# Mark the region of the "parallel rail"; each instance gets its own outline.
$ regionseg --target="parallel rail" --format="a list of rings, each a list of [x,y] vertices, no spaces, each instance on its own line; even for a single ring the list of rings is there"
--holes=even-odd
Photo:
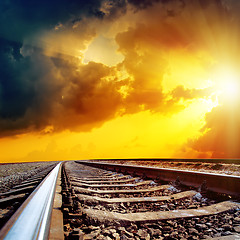
[[[190,159],[172,158],[132,158],[134,159],[128,158],[130,159],[90,159],[93,161],[119,161],[123,162],[132,161],[150,161],[157,162],[155,161],[164,162],[189,162],[200,163],[198,162],[205,163],[210,163],[215,164],[219,163],[228,164],[240,164],[240,159]]]
[[[145,176],[151,178],[157,178],[164,181],[175,181],[177,180],[184,185],[189,186],[200,187],[204,183],[206,183],[206,187],[210,190],[219,193],[229,194],[235,196],[240,197],[240,176],[234,176],[218,174],[207,173],[192,171],[181,170],[160,168],[154,167],[147,167],[132,165],[126,165],[105,163],[85,161],[80,161],[78,162],[89,166],[103,168],[103,169],[126,173],[127,172],[134,175],[141,176]]]
[[[240,221],[239,202],[229,200],[230,196],[212,194],[202,188],[198,190],[190,190],[177,184],[179,180],[192,186],[199,187],[195,179],[187,178],[183,173],[191,175],[189,171],[180,171],[170,170],[168,173],[159,171],[155,168],[117,165],[113,164],[85,162],[75,162],[64,164],[65,172],[65,183],[62,185],[64,190],[63,209],[65,232],[66,239],[70,240],[77,239],[178,239],[197,239],[196,234],[200,239],[214,237],[216,240],[222,237],[229,240],[240,239]],[[166,180],[173,178],[173,182],[179,175],[179,179],[176,184],[159,181],[163,175]],[[203,176],[193,172],[197,179]],[[146,181],[145,177],[151,178]],[[139,178],[134,178],[137,174]],[[134,180],[130,184],[129,180]]]
[[[49,234],[50,222],[55,191],[57,178],[61,163],[59,163],[47,176],[43,181],[26,200],[22,205],[6,224],[0,232],[0,239],[8,240],[19,239],[27,240],[40,239],[47,239]]]
[[[55,214],[55,218],[59,218],[52,210],[53,208],[60,209],[61,205],[54,204],[54,197],[56,190],[56,183],[59,176],[59,171],[61,167],[61,163],[59,163],[48,175],[23,204],[0,231],[0,239],[8,240],[17,239],[29,240],[36,239],[48,239],[50,235],[51,217]],[[177,181],[184,185],[191,186],[198,188],[205,182],[208,190],[220,193],[228,194],[240,197],[240,177],[234,176],[180,170],[151,167],[147,167],[132,165],[110,164],[107,163],[84,161],[77,162],[88,166],[101,168],[103,169],[135,175],[143,178],[145,177],[167,181]],[[71,194],[73,195],[75,203],[76,204],[77,199],[71,186],[63,191],[57,189],[59,195],[65,191],[65,195],[64,198],[70,200],[65,205],[65,216],[66,214],[66,207],[70,206],[69,211],[73,210],[75,205],[71,206],[72,201]],[[81,179],[81,186],[83,190],[85,187],[98,188],[99,194],[106,185],[106,180],[102,180],[101,185],[96,185],[98,182],[94,178],[90,181],[85,182]],[[118,203],[116,199],[112,200],[104,199],[101,197],[92,197],[79,194],[78,198],[84,198],[84,201],[104,202],[104,204],[111,204],[111,201]],[[88,209],[84,211],[91,216],[100,218],[102,213],[103,212],[99,211],[99,216],[95,215],[98,211]],[[115,186],[113,181],[108,182],[113,187],[119,186],[123,183],[120,176]],[[122,218],[122,215],[111,213],[114,219]],[[69,213],[69,217],[77,217],[79,214]],[[133,216],[139,216],[140,221],[142,218],[142,213],[138,213]],[[124,215],[129,222],[133,220],[132,218],[127,218],[128,215]],[[130,186],[131,184],[126,177],[125,182]],[[112,177],[115,177],[119,174],[112,174]],[[73,184],[74,180],[73,175],[71,180]],[[132,200],[129,199],[125,201],[131,202]],[[74,190],[79,190],[76,186]],[[62,222],[62,217],[58,219]],[[108,178],[107,174],[103,177]],[[53,236],[56,232],[52,231]],[[91,189],[87,191],[96,191]],[[138,191],[144,191],[142,188]],[[138,202],[140,199],[134,199]],[[157,213],[153,213],[154,217]],[[148,218],[152,218],[150,214]],[[55,240],[59,238],[51,238]],[[161,218],[163,216],[161,212]]]

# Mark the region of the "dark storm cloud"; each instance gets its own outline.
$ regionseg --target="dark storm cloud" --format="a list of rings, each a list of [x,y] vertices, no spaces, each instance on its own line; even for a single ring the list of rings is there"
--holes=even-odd
[[[5,119],[9,118],[13,120],[24,115],[26,112],[28,107],[36,101],[36,92],[47,89],[37,89],[38,79],[42,79],[44,72],[48,72],[49,68],[44,57],[39,55],[40,52],[35,49],[33,56],[23,57],[20,51],[24,39],[42,30],[46,31],[51,29],[59,23],[67,21],[72,18],[80,17],[82,15],[90,15],[94,10],[99,8],[101,4],[101,1],[91,0],[74,0],[70,1],[64,0],[43,0],[39,1],[21,0],[2,0],[0,3],[0,60],[1,63],[0,68],[0,118]],[[36,52],[38,55],[38,63],[34,62],[34,56],[36,57]]]
[[[179,5],[180,8],[183,8],[185,5],[184,0],[128,0],[128,4],[129,3],[137,9],[140,10],[150,7],[157,3],[161,3],[166,6],[170,4]],[[174,16],[176,13],[171,9],[167,9],[168,14]]]
[[[0,38],[0,51],[1,73],[0,86],[1,91],[0,96],[1,103],[0,110],[0,116],[4,119],[15,119],[22,116],[26,110],[26,106],[31,99],[33,95],[33,91],[31,91],[31,86],[25,82],[21,79],[21,66],[29,64],[22,57],[19,51],[21,44],[12,42],[7,42]],[[20,63],[19,66],[16,66],[16,61]]]
[[[173,0],[128,0],[128,2],[134,6],[139,9],[143,9],[153,5],[154,3],[161,2],[166,3],[171,1]]]
[[[33,126],[37,129],[47,124],[47,120],[54,102],[58,96],[61,85],[54,76],[53,72],[55,67],[48,57],[44,56],[38,48],[32,48],[30,56],[23,57],[20,52],[19,44],[12,42],[0,40],[0,60],[1,64],[0,71],[1,76],[0,81],[0,131],[1,135],[5,135],[19,133]]]
[[[2,0],[0,3],[0,91],[0,133],[2,136],[7,135],[12,135],[23,132],[28,130],[41,129],[48,125],[52,116],[62,97],[61,93],[66,83],[60,79],[62,76],[56,78],[56,74],[59,70],[52,59],[44,55],[42,49],[32,46],[26,46],[23,42],[27,39],[42,31],[48,31],[54,28],[58,24],[76,20],[81,21],[81,17],[95,17],[94,13],[100,8],[102,1],[98,0],[74,0],[70,1],[66,0],[54,0],[50,1],[44,0],[39,1],[21,0]]]
[[[127,1],[125,0],[104,0],[106,1],[102,1],[102,4],[100,9],[95,9],[92,13],[92,14],[101,19],[107,19],[109,20],[120,16],[126,13]]]
[[[124,83],[105,80],[104,77],[109,77],[114,75],[114,69],[99,63],[90,62],[90,64],[79,66],[77,58],[66,56],[49,57],[44,55],[41,49],[35,48],[30,46],[21,48],[22,56],[20,52],[15,53],[14,47],[18,49],[15,43],[8,42],[8,48],[1,47],[1,60],[4,64],[1,70],[0,87],[0,136],[7,136],[24,133],[30,131],[41,131],[47,126],[53,126],[55,131],[59,131],[67,128],[72,129],[89,130],[93,127],[102,123],[108,119],[114,117],[121,103],[121,95],[118,90]]]
[[[73,0],[69,1],[65,0],[50,0],[52,1],[44,0],[39,1],[21,0],[2,0],[0,3],[0,37],[5,38],[11,40],[21,41],[24,37],[37,31],[43,30],[47,30],[52,28],[60,22],[64,22],[70,20],[68,19],[76,18],[82,15],[90,15],[97,9],[101,6],[101,0]]]

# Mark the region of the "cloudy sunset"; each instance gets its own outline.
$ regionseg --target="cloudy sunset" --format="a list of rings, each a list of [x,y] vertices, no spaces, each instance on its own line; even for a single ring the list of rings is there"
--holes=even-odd
[[[48,1],[44,0],[35,2],[11,0],[3,0],[0,4],[0,75],[0,143],[1,149],[0,162],[15,162],[78,159],[109,158],[240,158],[240,68],[239,64],[240,46],[240,19],[239,15],[240,3],[234,0],[195,0],[134,0]]]

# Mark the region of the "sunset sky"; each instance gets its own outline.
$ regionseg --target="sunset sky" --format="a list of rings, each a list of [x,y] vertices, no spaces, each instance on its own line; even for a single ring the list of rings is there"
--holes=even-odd
[[[43,0],[39,1],[21,0],[1,0],[0,7],[0,162],[105,158],[240,158],[240,1],[236,0],[73,0]]]

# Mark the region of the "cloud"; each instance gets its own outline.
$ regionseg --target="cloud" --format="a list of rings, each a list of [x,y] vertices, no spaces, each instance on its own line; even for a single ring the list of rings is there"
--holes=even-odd
[[[147,10],[139,12],[138,19],[135,26],[131,26],[125,31],[117,34],[116,39],[119,46],[119,50],[124,56],[124,60],[122,64],[130,76],[128,95],[124,101],[126,112],[136,112],[142,110],[149,110],[153,112],[176,112],[184,106],[179,105],[179,101],[182,100],[205,97],[210,95],[209,89],[185,89],[181,84],[169,93],[164,92],[162,86],[164,75],[169,72],[169,56],[172,53],[178,53],[183,56],[186,55],[191,55],[193,60],[199,63],[203,68],[211,66],[210,59],[206,61],[198,56],[199,49],[203,49],[202,39],[199,36],[199,31],[196,31],[196,26],[190,23],[186,23],[184,18],[180,13],[172,19],[166,12],[170,9],[165,6],[172,4],[173,1],[161,1],[153,6],[154,2],[147,1],[143,3],[149,3]],[[177,11],[180,7],[174,3],[171,10]],[[189,7],[183,11],[189,11]]]
[[[110,67],[100,63],[90,62],[87,64],[83,64],[75,57],[59,55],[57,56],[46,56],[42,49],[29,46],[25,46],[21,47],[14,42],[7,41],[1,47],[1,59],[4,64],[1,66],[0,93],[0,128],[1,136],[9,136],[23,133],[31,131],[38,131],[44,133],[49,133],[66,129],[82,131],[87,131],[100,126],[106,121],[120,115],[130,113],[135,113],[143,110],[160,111],[170,111],[170,107],[177,103],[179,98],[172,102],[166,102],[166,97],[161,90],[161,82],[155,83],[147,80],[154,72],[148,72],[145,68],[138,72],[139,66],[124,64],[133,78],[129,78],[119,79],[117,76],[123,67],[123,63],[116,66]],[[121,92],[122,87],[127,88],[126,96]],[[146,64],[147,58],[143,57],[143,64]]]
[[[119,17],[124,14],[126,13],[127,9],[127,1],[123,0],[106,0],[102,2],[99,13],[101,17],[109,20],[114,18]]]
[[[73,129],[79,125],[81,129],[85,125],[89,125],[88,129],[90,129],[98,122],[103,122],[115,116],[121,102],[121,95],[118,91],[122,84],[121,81],[114,82],[111,78],[115,78],[115,70],[100,63],[89,62],[88,64],[79,64],[79,59],[67,56],[51,57],[45,56],[41,50],[36,48],[26,49],[23,52],[31,54],[23,56],[19,52],[15,53],[15,43],[8,42],[9,49],[2,49],[2,62],[6,65],[1,68],[2,77],[0,81],[0,131],[2,136],[18,134],[27,131],[35,131],[41,130],[50,125],[53,125],[55,130],[67,128]]]
[[[144,9],[148,7],[153,5],[155,3],[161,1],[159,0],[138,0],[140,1],[136,0],[128,0],[128,2],[134,6],[139,9]]]
[[[0,25],[0,136],[10,136],[31,131],[46,132],[60,131],[67,129],[81,131],[88,131],[95,127],[99,127],[106,121],[122,114],[128,114],[146,110],[153,112],[173,113],[184,107],[179,101],[202,97],[207,94],[207,90],[187,89],[180,85],[172,91],[165,93],[162,88],[163,75],[168,71],[169,64],[167,56],[169,52],[179,50],[196,54],[196,49],[206,47],[203,43],[202,36],[196,28],[200,26],[188,23],[182,14],[189,9],[183,1],[80,1],[43,1],[35,3],[27,1],[4,1],[0,4],[0,21],[7,24]],[[100,31],[97,27],[103,25],[100,29],[104,32],[104,24],[117,21],[117,17],[125,15],[135,20],[130,28],[117,34],[115,39],[119,47],[118,51],[124,56],[124,60],[116,66],[107,66],[101,63],[91,62],[83,65],[82,61],[83,52]],[[125,77],[119,77],[123,71],[127,73]],[[134,10],[130,9],[134,6]]]
[[[15,131],[26,129],[34,125],[37,130],[48,123],[46,120],[51,113],[55,101],[60,98],[59,91],[62,87],[61,82],[55,78],[55,67],[50,59],[42,54],[40,50],[33,47],[31,56],[23,57],[20,52],[19,44],[12,42],[4,42],[0,48],[0,56],[2,64],[0,68],[1,77],[0,82],[0,127],[1,135],[9,134],[10,133],[15,134]]]
[[[182,8],[186,5],[185,4],[183,0],[128,0],[128,4],[129,3],[133,6],[138,10],[142,10],[152,6],[156,4],[157,3],[162,3],[165,9],[166,7],[169,16],[171,13],[175,13],[174,12],[172,8]]]
[[[10,40],[21,41],[27,36],[43,30],[45,31],[54,28],[57,24],[62,23],[81,16],[92,16],[94,11],[100,7],[102,1],[98,0],[91,0],[87,1],[83,0],[75,0],[71,1],[63,0],[54,0],[50,2],[46,0],[39,1],[37,2],[33,2],[26,0],[19,1],[15,0],[10,1],[2,0],[0,7],[0,21],[6,24],[1,24],[0,31],[0,37]]]
[[[183,99],[188,100],[196,98],[202,98],[206,97],[210,95],[212,90],[211,88],[197,89],[185,89],[184,86],[180,85],[173,89],[171,93],[173,99],[178,100]]]
[[[200,157],[223,158],[240,158],[240,151],[239,147],[240,143],[240,114],[238,110],[240,106],[239,102],[235,102],[230,104],[230,105],[225,103],[215,108],[209,113],[206,113],[205,124],[201,131],[202,135],[198,138],[194,140],[190,140],[187,145],[187,147],[193,149],[195,152],[196,157]]]
[[[89,62],[87,65],[81,65],[77,72],[74,66],[65,65],[65,61],[60,62],[65,66],[60,66],[61,72],[69,80],[63,92],[61,104],[57,113],[57,120],[53,119],[54,125],[59,126],[59,128],[70,128],[72,129],[77,128],[90,130],[95,124],[97,125],[115,116],[122,102],[122,97],[119,91],[122,84],[121,81],[116,82],[111,79],[115,76],[113,67],[108,67],[100,63]],[[61,115],[63,111],[65,114]]]
[[[96,122],[104,116],[111,114],[108,106],[113,106],[114,113],[114,104],[108,98],[114,90],[110,83],[101,81],[101,77],[105,76],[109,72],[106,67],[100,64],[89,63],[87,66],[82,65],[79,70],[80,60],[75,57],[77,51],[84,49],[89,41],[96,35],[93,27],[89,27],[85,19],[90,18],[96,18],[95,13],[102,5],[102,1],[64,1],[64,0],[48,2],[44,0],[40,2],[34,3],[27,1],[14,1],[3,1],[0,6],[0,21],[5,23],[0,25],[0,59],[1,63],[0,70],[0,135],[5,136],[18,134],[30,131],[41,131],[45,129],[61,129],[66,125],[70,126],[70,123],[75,126],[74,122],[80,125],[88,122]],[[57,117],[62,117],[66,112],[71,113],[69,117],[71,120],[68,124],[63,121],[56,121]],[[117,91],[111,100],[116,101]],[[90,120],[90,116],[94,111],[95,116]],[[115,5],[120,7],[120,3]],[[78,26],[76,22],[78,18]],[[92,71],[92,75],[88,74]],[[60,128],[60,123],[63,124]]]

